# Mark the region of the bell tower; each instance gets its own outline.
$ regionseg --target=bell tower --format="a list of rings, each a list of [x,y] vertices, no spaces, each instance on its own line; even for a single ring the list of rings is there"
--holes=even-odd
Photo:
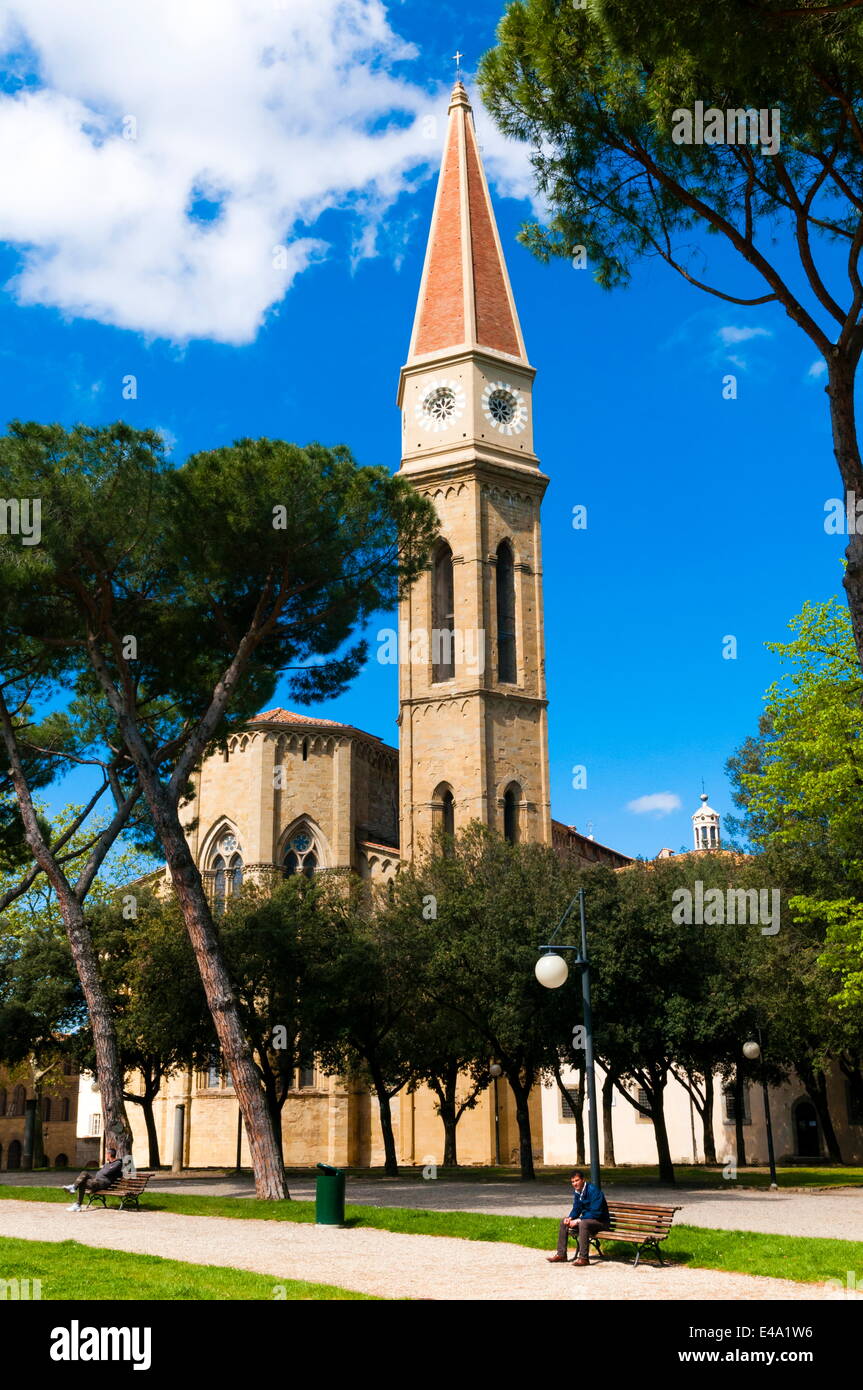
[[[477,819],[512,840],[551,841],[543,622],[540,505],[548,481],[533,451],[532,368],[528,361],[481,159],[467,90],[457,81],[450,102],[447,134],[408,359],[401,373],[398,400],[402,415],[401,474],[435,502],[442,534],[429,569],[400,604],[399,621],[401,854],[407,860],[423,852],[436,828],[453,830]]]

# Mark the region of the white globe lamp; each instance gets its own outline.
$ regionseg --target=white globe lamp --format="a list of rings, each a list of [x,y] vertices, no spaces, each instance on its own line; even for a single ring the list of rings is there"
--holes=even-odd
[[[545,987],[551,989],[558,988],[563,985],[567,978],[569,971],[568,966],[564,958],[554,952],[549,952],[542,955],[537,962],[535,968],[535,974],[538,981]]]

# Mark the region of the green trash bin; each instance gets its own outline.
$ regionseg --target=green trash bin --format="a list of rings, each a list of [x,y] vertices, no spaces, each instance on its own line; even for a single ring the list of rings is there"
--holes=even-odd
[[[319,1171],[316,1180],[316,1224],[342,1227],[345,1223],[345,1173],[323,1162],[316,1165]]]

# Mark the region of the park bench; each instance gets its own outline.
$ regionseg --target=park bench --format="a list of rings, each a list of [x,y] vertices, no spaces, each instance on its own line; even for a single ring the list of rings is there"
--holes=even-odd
[[[133,1208],[139,1210],[139,1198],[146,1188],[152,1176],[152,1172],[138,1172],[133,1176],[123,1177],[106,1189],[90,1193],[87,1205],[87,1210],[95,1201],[100,1201],[107,1210],[106,1198],[115,1196],[120,1198],[118,1210]]]
[[[676,1206],[640,1204],[608,1201],[610,1220],[608,1228],[597,1232],[591,1243],[595,1245],[601,1258],[603,1254],[600,1242],[610,1240],[629,1242],[638,1246],[633,1267],[637,1266],[641,1254],[647,1246],[653,1247],[660,1265],[664,1265],[659,1246],[668,1236],[675,1214],[681,1208]]]

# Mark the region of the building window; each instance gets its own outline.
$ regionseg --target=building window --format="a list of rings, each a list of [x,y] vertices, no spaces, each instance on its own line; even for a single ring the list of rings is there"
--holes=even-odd
[[[73,1077],[78,1075],[78,1068],[76,1062],[70,1059],[66,1059],[63,1064],[63,1073],[64,1077]]]
[[[59,1153],[56,1157],[54,1163],[54,1168],[65,1168],[69,1166],[68,1156],[64,1153]]]
[[[454,678],[455,672],[454,649],[454,583],[452,550],[445,542],[438,547],[434,562],[432,581],[432,630],[431,639],[432,681],[436,683]]]
[[[315,1069],[313,1065],[303,1065],[298,1069],[297,1076],[297,1087],[300,1089],[309,1089],[315,1087]]]
[[[648,1112],[646,1116],[641,1116],[641,1118],[648,1118],[652,1112],[652,1109],[650,1097],[646,1089],[642,1087],[637,1087],[635,1093],[635,1098],[638,1105],[642,1107]]]
[[[503,802],[503,824],[504,838],[511,844],[517,843],[519,839],[519,810],[521,798],[521,788],[516,784],[511,784],[505,792]]]
[[[60,1105],[60,1115],[59,1117],[61,1121],[69,1121],[71,1112],[71,1104],[70,1099],[67,1097],[61,1100]]]
[[[9,1111],[9,1115],[15,1117],[19,1117],[24,1115],[26,1095],[25,1089],[22,1085],[18,1085],[13,1089],[11,1105]]]
[[[301,873],[311,879],[319,866],[319,856],[311,830],[305,826],[300,826],[292,835],[286,847],[283,864],[286,875]]]
[[[515,613],[515,583],[514,560],[512,549],[508,541],[502,541],[497,550],[496,581],[497,616],[498,681],[508,683],[515,683],[517,678]]]
[[[725,1123],[731,1124],[736,1123],[737,1114],[736,1101],[733,1087],[725,1087],[723,1091],[725,1112]],[[744,1085],[743,1092],[743,1108],[742,1123],[747,1124],[751,1123],[751,1119],[748,1090],[748,1086]]]
[[[7,1109],[7,1093],[5,1089],[0,1089],[0,1116],[5,1116]]]
[[[452,845],[447,843],[447,839],[455,835],[455,803],[452,789],[445,783],[441,783],[434,791],[432,801],[432,816],[433,830],[436,835],[445,837],[443,847],[443,851],[445,855],[452,853]]]
[[[50,1121],[52,1113],[52,1103],[51,1098],[46,1096],[42,1098],[41,1107],[43,1123],[44,1122]]]
[[[227,899],[237,895],[241,889],[243,878],[243,861],[240,853],[234,852],[228,860],[221,854],[217,854],[212,863],[212,869],[214,885],[214,899],[217,912],[224,911]]]
[[[20,1169],[21,1162],[22,1148],[20,1141],[14,1139],[9,1145],[7,1163],[7,1170],[16,1170]]]
[[[96,1112],[90,1115],[89,1122],[89,1132],[90,1136],[99,1136],[102,1132],[102,1117],[100,1113]]]
[[[558,1087],[559,1107],[559,1117],[562,1122],[574,1122],[579,1103],[579,1093],[578,1088],[567,1088],[566,1097],[562,1094]]]

